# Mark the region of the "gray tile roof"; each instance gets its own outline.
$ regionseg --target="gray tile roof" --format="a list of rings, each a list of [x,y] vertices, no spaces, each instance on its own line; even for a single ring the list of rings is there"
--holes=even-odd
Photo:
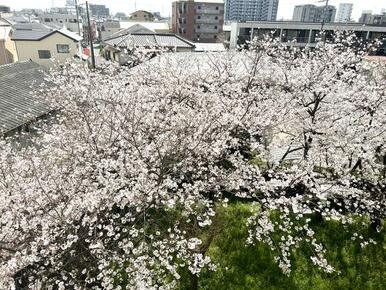
[[[111,46],[122,48],[129,46],[130,47],[158,46],[168,47],[191,48],[195,46],[188,41],[174,34],[154,34],[156,33],[149,34],[145,34],[139,33],[141,34],[129,34],[106,40],[105,43]]]
[[[21,126],[47,114],[51,109],[41,100],[32,94],[33,90],[38,88],[44,81],[44,69],[37,64],[31,61],[21,62],[0,66],[0,135],[7,133]]]
[[[17,23],[13,25],[12,25],[15,30],[42,30],[48,31],[52,30],[46,25],[39,23]]]
[[[47,36],[52,33],[52,31],[46,30],[16,30],[13,32],[12,39],[13,40],[39,40]]]
[[[68,30],[63,28],[59,29],[55,29],[46,25],[38,23],[19,23],[12,26],[14,30],[12,37],[12,40],[25,40],[38,41],[48,36],[57,32],[61,33],[63,35],[76,41],[82,40],[82,37]]]

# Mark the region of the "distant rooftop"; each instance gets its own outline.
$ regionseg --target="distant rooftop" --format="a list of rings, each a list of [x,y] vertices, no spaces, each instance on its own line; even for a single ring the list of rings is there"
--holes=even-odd
[[[111,38],[105,41],[106,44],[117,48],[136,47],[158,46],[165,47],[171,47],[190,48],[194,47],[193,43],[192,43],[185,39],[179,36],[174,34],[148,33],[143,33],[139,34],[129,34],[120,36],[115,38]]]
[[[55,33],[59,33],[63,35],[76,41],[81,41],[82,37],[75,33],[68,30],[64,28],[59,29],[55,29],[40,23],[18,23],[13,26],[14,30],[12,40],[38,41],[43,39]]]
[[[121,20],[120,25],[122,29],[129,28],[133,26],[138,24],[154,32],[166,32],[170,30],[169,23],[167,22],[157,21],[153,22],[149,22],[129,21],[122,21]]]

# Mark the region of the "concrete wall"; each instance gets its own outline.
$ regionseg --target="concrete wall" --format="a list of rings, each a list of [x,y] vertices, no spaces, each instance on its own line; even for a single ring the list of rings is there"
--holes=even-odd
[[[55,61],[63,62],[74,57],[78,52],[78,43],[71,39],[57,32],[39,41],[15,41],[19,61],[32,60],[37,63],[44,66],[49,67],[53,66],[54,64],[53,60],[49,59],[40,59],[39,57],[38,50],[49,50],[51,54],[51,57],[55,59]],[[58,53],[56,44],[68,44],[70,49],[69,53]]]

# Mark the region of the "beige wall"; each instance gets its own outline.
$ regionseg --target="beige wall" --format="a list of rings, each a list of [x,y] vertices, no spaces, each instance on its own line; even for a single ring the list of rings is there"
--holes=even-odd
[[[4,41],[5,40],[0,41],[0,65],[12,63],[17,61],[18,60],[16,51],[15,44],[9,37],[8,39]]]
[[[11,30],[6,30],[5,33],[9,32],[8,35],[5,35],[5,39],[0,40],[0,65],[12,63],[17,61],[17,54],[15,44],[11,39]]]
[[[57,32],[39,41],[15,41],[19,61],[32,60],[39,64],[49,67],[53,66],[54,64],[53,60],[49,59],[40,59],[39,57],[38,50],[49,50],[51,53],[51,57],[56,61],[63,62],[74,57],[78,52],[78,43],[71,39]],[[70,49],[70,53],[59,53],[58,54],[56,44],[65,44],[69,45]]]
[[[151,13],[144,11],[136,11],[130,15],[130,19],[132,20],[141,21],[154,21],[154,15],[151,14]]]

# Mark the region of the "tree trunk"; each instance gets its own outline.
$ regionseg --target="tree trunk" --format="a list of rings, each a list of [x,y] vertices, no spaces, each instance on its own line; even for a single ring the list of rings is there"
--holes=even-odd
[[[192,274],[190,275],[191,277],[190,281],[191,279],[191,281],[189,290],[198,290],[198,286],[199,278],[196,274]]]

